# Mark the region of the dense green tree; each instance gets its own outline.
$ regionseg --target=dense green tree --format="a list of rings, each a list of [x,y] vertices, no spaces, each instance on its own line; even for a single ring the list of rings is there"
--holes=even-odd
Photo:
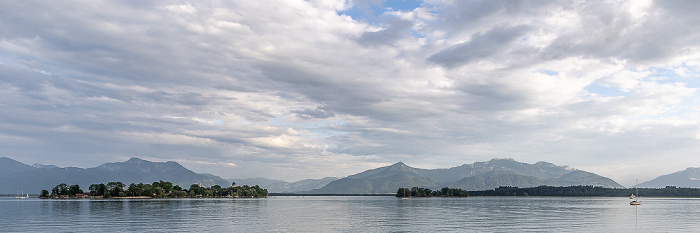
[[[399,190],[397,192],[396,197],[410,197],[411,195],[411,191],[409,189],[405,188],[399,188]]]
[[[187,196],[187,192],[182,190],[177,190],[179,191],[173,191],[169,196],[169,197],[176,198],[183,198]]]
[[[97,189],[99,185],[97,184],[91,184],[89,187],[89,191],[91,195],[94,195],[97,191]]]
[[[160,180],[159,182],[159,186],[163,189],[164,194],[168,194],[173,191],[173,184],[171,182],[167,181],[163,182],[165,181]]]
[[[62,184],[57,185],[52,189],[51,194],[53,196],[65,195],[69,195],[69,188],[67,184],[64,183],[60,183]]]
[[[89,186],[90,196],[106,196],[107,187],[102,183],[98,184],[92,184]]]
[[[125,185],[120,182],[109,182],[107,185],[103,184],[92,184],[89,188],[92,196],[101,196],[107,198],[114,197],[135,196],[145,196],[161,198],[170,198],[197,197],[212,197],[216,198],[223,197],[245,197],[256,198],[265,197],[269,194],[266,189],[262,189],[258,185],[254,186],[241,186],[224,188],[218,185],[215,185],[207,188],[203,187],[198,184],[192,184],[189,190],[183,190],[179,185],[174,185],[170,182],[160,181],[149,184],[138,183],[140,184],[131,183],[125,191],[124,189]],[[76,190],[77,194],[83,191],[76,185],[68,186],[64,184],[60,184],[53,188],[51,192],[55,195],[72,190]],[[429,189],[420,189],[429,191]]]
[[[82,188],[81,190],[78,184],[76,184],[74,185],[69,186],[69,193],[68,195],[72,197],[79,193],[82,194],[83,192]]]
[[[221,195],[230,195],[234,197],[246,197],[253,198],[266,197],[268,193],[266,189],[262,189],[257,185],[250,187],[252,186],[243,185],[245,186],[242,186],[230,187],[223,191]]]
[[[109,197],[122,197],[126,196],[124,189],[125,185],[121,182],[109,182],[107,185],[107,189],[105,193],[109,193]],[[105,197],[107,197],[107,194],[105,194]]]
[[[141,188],[143,197],[144,196],[148,196],[153,197],[155,194],[154,188],[156,188],[150,184],[142,184],[144,185],[139,184],[139,188]]]
[[[199,184],[192,184],[190,187],[189,192],[189,196],[192,197],[202,197],[204,193],[205,188],[200,186]]]
[[[101,183],[97,186],[96,192],[96,196],[104,196],[106,193],[108,196],[109,192],[107,192],[107,186]]]
[[[425,188],[414,187],[410,189],[406,188],[401,188],[397,191],[396,196],[399,197],[405,197],[409,196],[414,197],[466,197],[470,194],[467,191],[459,189],[453,189],[445,187],[438,191],[434,191],[430,189]]]
[[[59,190],[59,195],[69,195],[69,189],[67,184],[66,183],[62,183],[57,186]]]
[[[161,187],[157,187],[153,188],[153,196],[156,197],[162,198],[166,196],[166,194],[165,189],[164,189]]]
[[[142,190],[134,183],[132,183],[128,186],[127,191],[127,195],[130,196],[134,197],[137,196],[142,196]]]
[[[40,198],[49,198],[49,191],[47,190],[41,190],[40,194]]]
[[[58,196],[60,192],[58,186],[54,186],[56,187],[52,188],[51,192],[51,196]]]

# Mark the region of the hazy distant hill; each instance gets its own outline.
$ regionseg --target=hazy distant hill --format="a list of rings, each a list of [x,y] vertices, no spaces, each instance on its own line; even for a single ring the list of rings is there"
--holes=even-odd
[[[227,181],[232,182],[236,182],[236,184],[240,186],[245,185],[258,185],[261,187],[269,186],[274,184],[281,183],[289,183],[282,180],[276,180],[257,177],[259,178],[253,178],[233,179],[226,179]],[[268,191],[270,191],[269,188]]]
[[[218,176],[212,174],[206,173],[199,173],[199,174],[207,177],[213,180],[216,185],[219,185],[223,187],[227,187],[231,186],[231,182]]]
[[[6,157],[0,157],[0,174],[4,175],[11,174],[19,172],[27,171],[28,170],[32,170],[34,167],[28,165],[14,160]]]
[[[333,177],[327,177],[320,179],[308,179],[295,182],[288,182],[280,180],[275,180],[263,178],[230,179],[226,179],[231,182],[235,182],[239,185],[258,185],[263,188],[267,189],[271,193],[293,193],[311,190],[320,188],[325,186],[331,182],[339,178]]]
[[[559,186],[588,185],[616,188],[624,188],[620,184],[608,178],[588,172],[582,171],[565,166],[558,166],[545,162],[540,162],[533,164],[522,163],[511,159],[495,159],[485,162],[479,162],[446,169],[424,169],[414,168],[400,162],[390,166],[373,169],[331,182],[322,188],[309,191],[309,193],[348,194],[394,193],[401,187],[423,187],[436,189],[444,187],[457,188],[468,190],[478,190],[491,189],[502,186],[533,187],[543,185]]]
[[[393,165],[369,170],[340,179],[331,177],[290,182],[260,178],[233,180],[239,185],[259,185],[271,192],[347,194],[393,193],[401,187],[423,187],[435,189],[446,187],[474,190],[492,189],[501,186],[532,187],[542,185],[562,186],[581,185],[590,185],[617,188],[623,188],[613,180],[595,174],[545,162],[540,162],[533,164],[522,163],[511,159],[494,159],[486,162],[478,162],[445,169],[424,169],[414,168],[400,162]],[[226,187],[230,186],[231,180],[225,180],[212,174],[198,174],[185,168],[177,162],[152,162],[136,158],[132,158],[124,162],[107,163],[93,168],[59,167],[52,165],[35,164],[30,166],[8,158],[0,157],[0,193],[13,194],[18,192],[37,193],[43,189],[50,189],[60,183],[79,184],[85,191],[90,184],[117,181],[127,183],[150,183],[161,180],[170,181],[185,188],[194,183],[209,186],[217,184]],[[700,175],[686,175],[687,182],[695,182]],[[685,183],[666,183],[657,187],[669,185],[686,187]],[[698,169],[689,169],[685,172],[699,174]]]
[[[126,184],[133,183],[150,183],[161,180],[168,181],[186,188],[195,183],[207,186],[211,186],[216,184],[226,187],[230,186],[229,182],[219,177],[210,177],[190,171],[176,162],[152,162],[136,158],[132,158],[125,162],[108,163],[92,168],[81,168],[71,167],[61,168],[51,165],[40,165],[30,166],[5,157],[0,157],[0,193],[13,194],[18,192],[31,193],[38,193],[43,189],[49,190],[58,184],[63,183],[80,185],[82,189],[86,191],[90,184],[99,183],[106,183],[112,181],[120,181]]]
[[[458,181],[448,185],[446,187],[463,189],[468,190],[486,190],[501,186],[533,187],[541,186],[547,184],[543,181],[535,177],[515,174],[515,173],[499,171],[492,171],[482,174],[464,178]]]
[[[50,169],[55,168],[59,168],[58,166],[52,165],[45,165],[37,163],[33,163],[35,164],[31,165],[32,167],[39,168]]]
[[[653,188],[662,188],[668,186],[684,187],[693,188],[700,188],[700,168],[696,168],[690,167],[685,170],[676,172],[674,173],[660,176],[652,180],[645,182],[639,184],[638,187]]]
[[[548,185],[565,186],[572,186],[589,185],[601,187],[614,188],[625,188],[612,179],[605,177],[589,172],[578,170],[574,170],[570,172],[561,176],[555,178],[551,178],[547,180]]]

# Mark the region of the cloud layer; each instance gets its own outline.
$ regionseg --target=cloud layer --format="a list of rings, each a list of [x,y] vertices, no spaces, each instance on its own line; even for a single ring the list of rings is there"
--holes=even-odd
[[[526,162],[546,161],[592,171],[630,186],[635,178],[645,180],[700,164],[699,92],[700,36],[700,3],[693,1],[425,1],[410,9],[378,2],[316,1],[285,1],[198,2],[177,4],[167,1],[139,2],[83,1],[29,1],[0,3],[0,154],[25,162],[87,167],[135,156],[156,161],[175,160],[198,172],[212,173],[225,177],[264,177],[288,180],[346,175],[399,161],[422,168],[448,167],[505,156]],[[366,15],[369,4],[382,11]]]

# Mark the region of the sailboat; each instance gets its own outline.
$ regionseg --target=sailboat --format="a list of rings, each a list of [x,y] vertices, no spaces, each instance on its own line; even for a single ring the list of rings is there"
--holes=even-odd
[[[410,198],[406,197],[406,191],[408,190],[404,189],[403,196],[401,199],[405,200]]]
[[[26,196],[22,195],[19,195],[19,192],[18,195],[14,198],[17,199],[25,199],[29,197],[27,193]]]
[[[638,200],[638,186],[637,188],[638,182],[637,180],[637,186],[636,184],[635,187],[636,195],[634,194],[633,193],[630,197],[630,199],[635,199],[630,202],[630,205],[641,205],[641,201]]]

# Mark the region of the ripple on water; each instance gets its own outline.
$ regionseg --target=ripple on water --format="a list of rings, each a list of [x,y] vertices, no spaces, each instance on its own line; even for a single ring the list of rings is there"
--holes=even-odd
[[[423,232],[429,231],[468,232],[540,232],[545,231],[568,232],[643,232],[686,232],[700,229],[700,222],[695,219],[700,213],[700,199],[670,198],[645,198],[641,207],[630,206],[626,198],[563,198],[541,197],[481,197],[459,198],[412,198],[407,200],[391,197],[270,197],[263,199],[139,199],[117,200],[80,200],[0,199],[0,223],[3,232],[54,232],[99,231],[116,232],[131,231],[167,232],[217,231],[290,232]]]

